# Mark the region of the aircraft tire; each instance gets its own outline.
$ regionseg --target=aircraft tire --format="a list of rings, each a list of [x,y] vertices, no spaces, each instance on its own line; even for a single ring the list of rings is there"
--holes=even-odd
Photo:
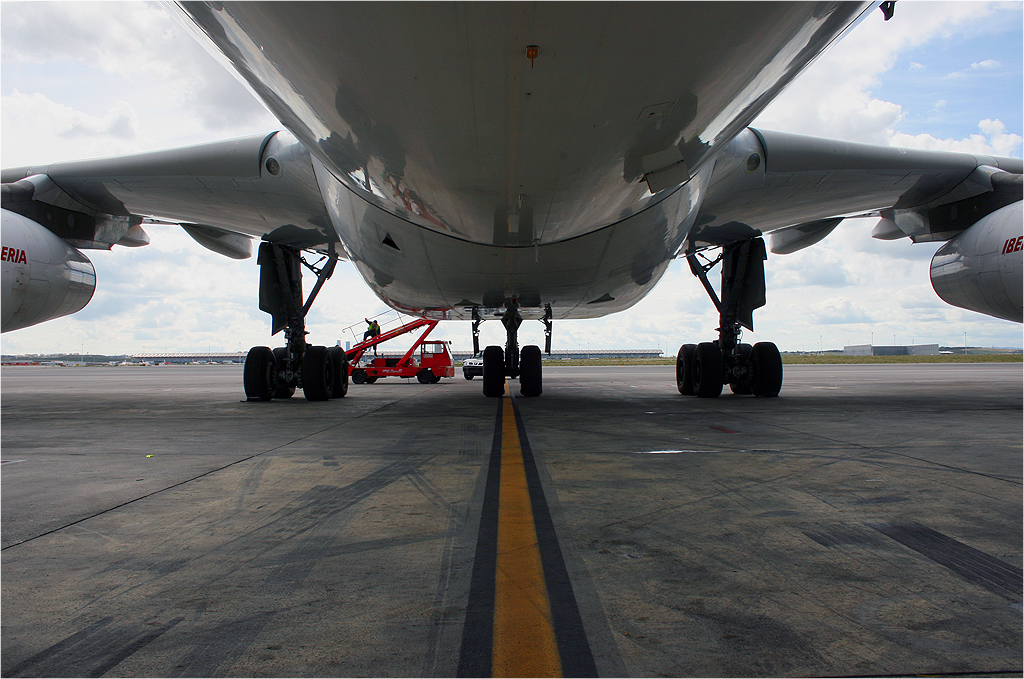
[[[302,382],[305,398],[310,401],[325,401],[329,399],[333,390],[334,369],[328,349],[322,346],[308,346],[303,356],[302,371]]]
[[[350,376],[351,382],[355,384],[363,384],[367,381],[367,376],[365,370],[361,369],[356,369],[352,371]]]
[[[429,384],[433,382],[433,373],[428,369],[424,368],[419,371],[416,375],[418,382],[422,384]]]
[[[753,345],[749,360],[751,376],[750,384],[752,392],[755,396],[768,397],[777,397],[781,389],[783,378],[783,367],[780,353],[776,345],[771,342],[760,342]]]
[[[522,348],[520,358],[520,390],[523,397],[535,397],[542,394],[542,357],[540,348],[535,345],[529,345]]]
[[[745,379],[737,382],[730,382],[730,388],[733,393],[739,395],[749,395],[753,393],[750,384],[749,370]],[[739,344],[737,347],[737,355],[740,365],[745,365],[749,367],[749,357],[752,350],[752,346],[748,344]]]
[[[261,346],[251,348],[247,354],[243,370],[243,385],[247,400],[270,401],[274,396],[276,377],[276,362],[272,351],[269,347]]]
[[[677,388],[680,394],[685,395],[694,395],[692,375],[692,371],[693,357],[696,350],[696,345],[692,344],[684,344],[680,348],[677,354],[676,372],[677,384]]]
[[[483,355],[483,394],[487,397],[500,397],[504,395],[505,387],[505,371],[504,350],[499,346],[492,345],[485,348]]]
[[[330,348],[329,352],[332,362],[334,370],[333,382],[331,394],[331,398],[342,398],[347,395],[349,384],[349,366],[346,352],[343,348],[336,346]]]
[[[717,398],[721,394],[723,386],[724,364],[722,353],[719,345],[709,342],[705,342],[697,345],[693,361],[692,378],[694,394],[702,398]]]

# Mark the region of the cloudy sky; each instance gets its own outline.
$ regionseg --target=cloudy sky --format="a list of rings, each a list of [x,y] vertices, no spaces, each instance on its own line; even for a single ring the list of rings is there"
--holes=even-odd
[[[4,2],[0,4],[0,115],[0,162],[5,167],[155,150],[280,129],[277,121],[160,6],[148,3]],[[812,66],[754,123],[757,127],[871,143],[1022,157],[1022,3],[922,2],[902,0],[888,23],[877,10]],[[1022,326],[947,306],[931,290],[928,263],[938,245],[871,240],[872,220],[847,220],[823,243],[789,256],[772,256],[767,263],[768,306],[755,314],[756,332],[745,335],[745,341],[773,340],[784,350],[840,349],[844,344],[935,343],[972,346],[1022,346]],[[205,250],[176,227],[148,227],[153,243],[145,248],[88,252],[97,269],[98,289],[92,302],[79,314],[1,336],[3,353],[85,352],[230,351],[281,341],[269,338],[269,317],[257,309],[258,271],[254,258],[238,263]],[[673,355],[680,343],[714,339],[718,315],[684,262],[675,262],[654,292],[630,310],[601,319],[555,323],[554,348],[660,348]],[[307,318],[312,342],[326,344],[351,337],[344,328],[387,310],[349,264],[341,264]],[[460,348],[471,348],[470,324],[449,322],[435,333]],[[520,332],[524,343],[543,342],[542,324],[529,321]],[[502,327],[496,321],[482,325],[483,343],[503,343]]]

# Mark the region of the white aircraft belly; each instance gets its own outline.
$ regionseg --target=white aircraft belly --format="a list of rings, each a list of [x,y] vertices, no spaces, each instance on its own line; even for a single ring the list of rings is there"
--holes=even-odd
[[[182,3],[185,10],[281,120],[337,178],[381,208],[427,229],[481,243],[516,245],[562,241],[618,222],[662,200],[672,189],[651,195],[643,174],[671,167],[690,176],[719,146],[734,137],[788,81],[865,10],[867,3],[455,3],[195,3]],[[532,62],[526,57],[527,45],[537,45],[539,54]]]
[[[710,175],[710,168],[657,204],[608,227],[560,242],[518,247],[496,246],[471,242],[418,226],[370,203],[336,180],[320,162],[313,162],[331,220],[348,255],[376,294],[392,307],[426,317],[442,319],[470,319],[473,306],[484,316],[501,314],[505,298],[518,298],[525,317],[540,317],[549,304],[555,318],[593,318],[622,310],[636,303],[659,281],[692,227]]]

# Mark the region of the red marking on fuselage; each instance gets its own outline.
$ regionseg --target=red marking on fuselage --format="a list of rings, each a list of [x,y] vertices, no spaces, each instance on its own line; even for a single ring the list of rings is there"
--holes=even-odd
[[[1007,254],[1021,251],[1024,247],[1024,236],[1018,236],[1020,237],[1008,239],[1004,244],[1002,254]]]
[[[27,256],[25,250],[4,246],[0,250],[0,261],[9,261],[18,264],[23,263],[27,263]]]

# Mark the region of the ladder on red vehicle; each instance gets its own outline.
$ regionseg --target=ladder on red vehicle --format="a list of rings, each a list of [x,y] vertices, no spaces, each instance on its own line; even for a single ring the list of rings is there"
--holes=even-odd
[[[357,344],[346,352],[350,366],[355,366],[367,349],[370,349],[381,343],[423,327],[427,327],[412,346],[398,362],[398,367],[408,364],[416,349],[420,347],[431,331],[435,328],[439,320],[417,319],[398,327],[387,331]]]

